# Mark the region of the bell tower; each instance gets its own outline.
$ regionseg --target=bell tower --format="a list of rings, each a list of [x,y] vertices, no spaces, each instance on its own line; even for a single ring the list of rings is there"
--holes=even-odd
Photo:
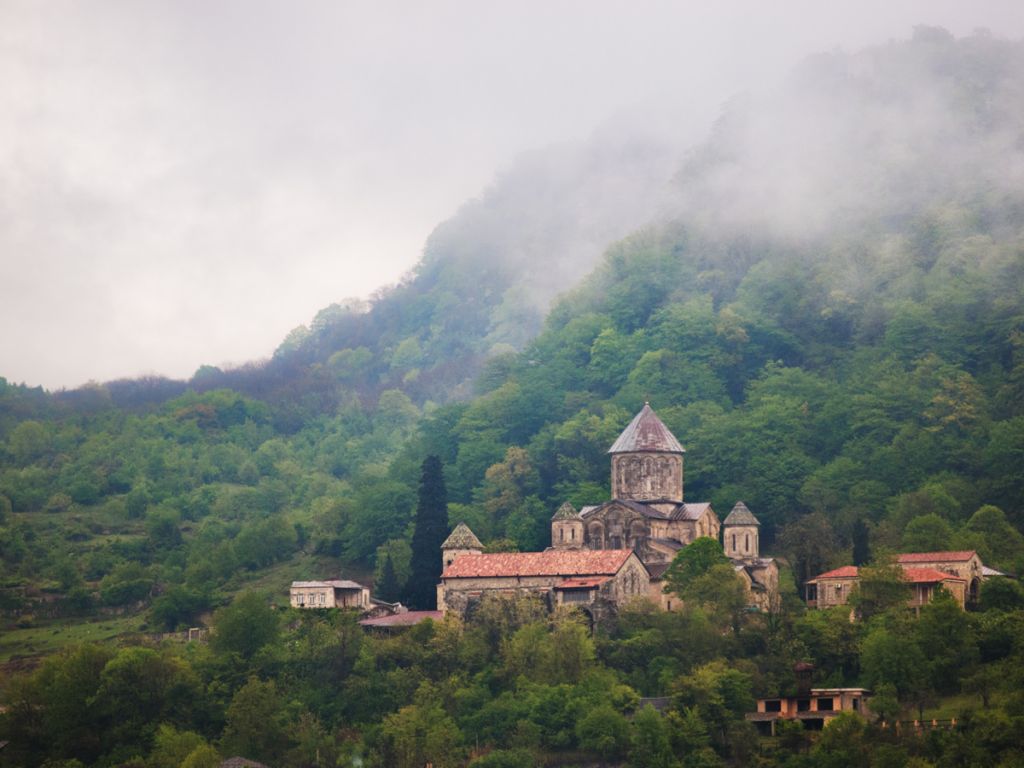
[[[637,414],[608,451],[611,456],[611,486],[613,499],[631,500],[648,502],[663,501],[679,503],[683,502],[683,459],[685,450],[646,402],[643,409]]]
[[[738,560],[754,560],[759,558],[759,522],[749,509],[743,502],[738,501],[722,524],[723,547],[725,555],[731,559]]]
[[[584,547],[584,527],[582,518],[574,507],[568,501],[560,506],[551,520],[551,546],[556,549],[579,549]]]
[[[471,530],[464,522],[460,522],[454,529],[442,545],[442,570],[448,568],[457,557],[464,554],[482,554],[483,545]]]

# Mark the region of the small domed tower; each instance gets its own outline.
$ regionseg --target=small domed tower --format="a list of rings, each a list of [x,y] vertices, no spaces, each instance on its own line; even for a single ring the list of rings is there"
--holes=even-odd
[[[465,554],[482,554],[482,544],[472,531],[464,522],[460,522],[442,545],[442,568],[446,569],[459,556]]]
[[[725,555],[732,559],[750,560],[759,558],[759,522],[743,502],[738,501],[722,524],[723,546]]]
[[[551,526],[551,547],[558,549],[578,549],[584,546],[584,535],[583,520],[571,503],[565,502],[558,509],[552,519]]]

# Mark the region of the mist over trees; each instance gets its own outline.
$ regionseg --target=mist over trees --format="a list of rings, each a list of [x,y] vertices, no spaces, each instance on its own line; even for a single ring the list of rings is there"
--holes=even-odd
[[[104,649],[62,655],[19,689],[38,755],[64,756],[60,722],[31,714],[62,695],[55,676],[74,667],[115,719],[118,705],[97,693],[109,664],[107,690],[152,667],[174,692],[206,691],[203,711],[181,711],[180,700],[161,688],[136,735],[93,742],[87,759],[171,749],[179,732],[202,734],[192,747],[256,743],[248,724],[261,712],[282,727],[274,744],[253,747],[277,758],[323,739],[324,729],[361,728],[347,749],[363,748],[383,765],[399,753],[422,757],[417,728],[434,723],[454,762],[475,732],[502,751],[612,750],[637,762],[744,763],[750,742],[741,717],[752,691],[766,695],[785,686],[792,662],[811,656],[831,685],[875,681],[896,710],[960,691],[999,692],[1000,715],[1020,719],[1011,674],[993,682],[979,663],[1020,670],[1014,634],[1023,601],[1015,581],[991,587],[982,614],[954,620],[941,602],[915,624],[884,599],[870,605],[877,619],[852,629],[847,617],[800,612],[793,587],[834,565],[883,563],[887,552],[912,549],[977,549],[986,564],[1017,574],[1024,566],[1024,142],[1024,43],[920,28],[909,41],[811,58],[774,92],[733,99],[704,140],[675,165],[676,150],[596,139],[586,149],[553,147],[525,158],[436,231],[415,274],[370,302],[331,306],[286,339],[272,360],[235,370],[201,369],[187,385],[157,379],[99,385],[56,395],[0,381],[0,572],[4,618],[28,625],[124,612],[161,629],[188,628],[213,612],[226,631],[207,655],[188,660]],[[446,487],[448,526],[464,520],[491,550],[543,548],[551,514],[566,500],[578,507],[608,498],[608,447],[646,399],[686,447],[686,499],[710,501],[721,516],[742,498],[762,522],[764,549],[787,559],[787,615],[776,624],[749,626],[726,584],[718,600],[677,618],[632,613],[606,637],[584,638],[571,622],[547,627],[523,610],[509,627],[497,608],[480,629],[437,626],[360,651],[353,626],[264,622],[260,598],[230,598],[251,584],[345,574],[384,581],[390,593],[424,566],[416,538],[417,489],[427,457],[438,457],[433,488]],[[624,719],[636,694],[674,696],[673,742],[651,714]],[[567,647],[580,665],[566,680],[541,679],[526,658],[553,659]],[[823,765],[866,736],[858,724],[814,749]],[[338,702],[308,670],[326,657],[350,696]],[[275,709],[270,677],[306,708]],[[942,750],[918,744],[914,758],[936,762]],[[1011,760],[1013,746],[985,743],[979,748]],[[91,714],[74,721],[75,734],[96,730]],[[452,678],[460,664],[481,677]]]

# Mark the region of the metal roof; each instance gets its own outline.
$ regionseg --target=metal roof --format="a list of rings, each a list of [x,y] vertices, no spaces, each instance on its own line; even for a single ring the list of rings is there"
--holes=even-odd
[[[696,521],[710,508],[709,502],[701,502],[699,503],[688,503],[680,504],[678,508],[669,515],[669,519],[675,520]]]
[[[323,581],[292,581],[291,588],[315,588],[330,587],[338,589],[356,589],[360,590],[365,589],[365,587],[353,581],[347,580],[327,580]]]
[[[611,454],[639,452],[655,452],[684,454],[685,450],[675,437],[650,407],[646,402],[644,407],[634,418],[607,452]]]
[[[405,612],[367,619],[359,620],[359,624],[366,627],[373,627],[408,626],[416,624],[427,619],[435,621],[441,621],[445,614],[441,611],[405,611]]]
[[[593,589],[609,581],[611,577],[607,576],[601,576],[599,577],[577,577],[566,579],[556,585],[554,589]]]

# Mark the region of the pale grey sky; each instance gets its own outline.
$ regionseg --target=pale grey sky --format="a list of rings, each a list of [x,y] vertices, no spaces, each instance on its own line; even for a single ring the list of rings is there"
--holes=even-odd
[[[152,372],[186,378],[201,364],[239,363],[269,355],[292,327],[309,321],[318,309],[349,296],[365,296],[412,268],[430,231],[523,151],[557,142],[583,140],[611,116],[647,114],[660,130],[683,141],[714,118],[720,104],[738,91],[770,87],[807,53],[861,47],[908,36],[915,24],[941,25],[960,36],[982,26],[1003,37],[1024,37],[1024,15],[1018,0],[707,2],[459,2],[403,3],[91,0],[0,0],[0,370],[8,380],[53,388]]]

